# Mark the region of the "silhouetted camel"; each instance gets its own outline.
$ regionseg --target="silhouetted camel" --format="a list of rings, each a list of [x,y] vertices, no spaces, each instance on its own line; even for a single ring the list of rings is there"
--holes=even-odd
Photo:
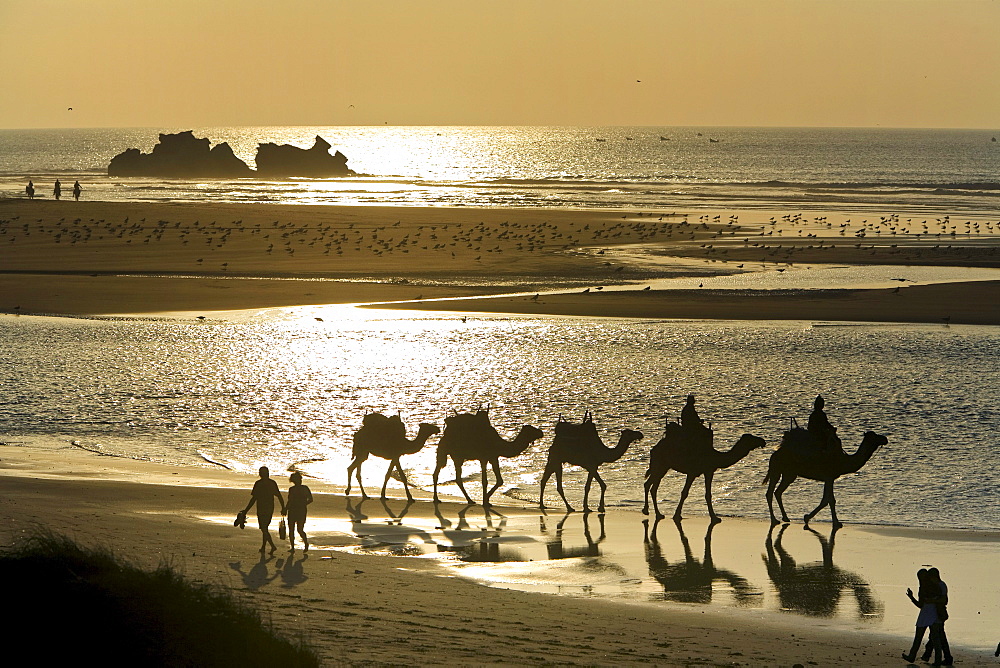
[[[687,475],[673,519],[681,519],[682,508],[694,481],[702,475],[705,479],[705,499],[712,522],[721,522],[713,507],[711,486],[715,471],[729,467],[742,459],[753,450],[765,446],[764,439],[744,433],[729,451],[721,452],[708,445],[691,443],[690,430],[686,430],[676,423],[668,423],[664,436],[651,450],[649,467],[645,473],[643,514],[648,514],[650,497],[657,520],[665,516],[658,510],[657,491],[663,476],[671,469]]]
[[[456,414],[445,419],[445,428],[438,445],[436,465],[433,475],[434,500],[438,501],[438,487],[439,473],[450,457],[454,464],[457,484],[468,502],[474,503],[464,486],[462,479],[462,466],[465,461],[478,460],[481,465],[483,497],[483,506],[489,506],[491,496],[503,483],[499,465],[499,457],[515,457],[521,454],[535,441],[543,436],[542,430],[530,425],[522,426],[515,438],[509,441],[500,436],[489,420],[488,410],[481,409],[475,413]],[[496,478],[496,483],[488,489],[487,463],[492,465]]]
[[[773,509],[773,499],[777,499],[783,522],[790,522],[783,505],[782,496],[787,487],[799,477],[824,482],[824,491],[822,501],[815,509],[803,516],[806,524],[825,506],[830,505],[832,522],[835,529],[842,526],[836,515],[836,502],[834,494],[834,481],[841,476],[859,471],[879,447],[888,443],[887,438],[874,432],[866,432],[857,450],[852,454],[834,450],[803,452],[801,448],[789,446],[789,440],[802,430],[793,430],[785,433],[781,445],[770,457],[768,471],[763,482],[769,485],[766,494],[772,524],[779,524]]]
[[[724,581],[731,587],[737,604],[744,605],[759,601],[762,592],[752,586],[746,579],[732,571],[715,567],[711,547],[711,536],[716,523],[712,522],[708,524],[704,540],[704,555],[700,563],[694,556],[680,521],[674,521],[682,544],[685,560],[672,563],[665,558],[657,536],[658,520],[654,520],[652,531],[649,530],[649,520],[643,520],[645,557],[650,575],[662,585],[665,600],[687,603],[711,603],[717,581]]]
[[[555,473],[558,493],[564,502],[568,511],[574,511],[565,496],[562,483],[562,465],[567,464],[583,467],[588,472],[583,501],[584,511],[589,513],[588,498],[592,482],[596,479],[601,489],[599,512],[604,512],[606,484],[597,472],[601,464],[617,461],[621,458],[632,443],[643,438],[643,433],[625,428],[622,432],[615,448],[605,446],[596,429],[588,411],[581,424],[560,421],[556,424],[553,442],[549,449],[545,468],[540,485],[539,507],[544,508],[544,492],[548,479]]]
[[[859,619],[881,617],[884,613],[884,604],[873,596],[869,583],[856,573],[842,569],[834,564],[833,557],[837,528],[833,527],[829,540],[807,526],[807,530],[816,536],[822,548],[822,561],[799,565],[781,545],[782,535],[788,525],[780,527],[777,538],[772,541],[773,524],[765,542],[766,555],[762,555],[768,574],[778,594],[780,607],[816,617],[833,617],[836,613],[844,590],[852,591],[857,603],[857,614]]]
[[[416,437],[412,440],[405,438],[405,428],[397,415],[389,418],[377,413],[365,415],[362,427],[353,435],[353,459],[347,468],[348,482],[345,492],[349,496],[351,489],[351,473],[355,472],[362,497],[367,498],[361,479],[361,465],[371,454],[389,461],[380,497],[385,498],[387,484],[394,470],[398,471],[408,499],[412,500],[407,479],[398,459],[403,455],[416,453],[423,447],[429,437],[441,432],[435,424],[421,423]]]

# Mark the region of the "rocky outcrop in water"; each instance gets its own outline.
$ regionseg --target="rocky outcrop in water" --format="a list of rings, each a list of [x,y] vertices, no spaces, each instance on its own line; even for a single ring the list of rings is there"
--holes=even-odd
[[[297,176],[308,177],[344,176],[354,174],[347,166],[347,157],[338,151],[333,155],[329,154],[330,144],[317,135],[314,144],[309,150],[286,144],[263,143],[258,146],[256,157],[257,172],[260,176],[273,177]]]
[[[253,172],[246,163],[236,157],[228,144],[223,142],[211,148],[209,138],[195,138],[192,130],[173,134],[160,134],[158,143],[148,155],[134,148],[128,149],[112,158],[108,167],[108,175],[113,176],[142,176],[193,178],[206,177],[216,178],[252,176]]]
[[[131,148],[113,157],[108,166],[109,176],[136,176],[190,178],[223,178],[259,176],[270,178],[295,176],[312,177],[345,176],[355,174],[347,166],[347,157],[338,151],[334,155],[329,154],[330,144],[317,135],[314,146],[308,149],[270,143],[259,144],[256,157],[257,168],[256,172],[234,154],[230,146],[224,142],[212,147],[208,138],[196,138],[191,130],[174,134],[159,134],[159,141],[149,154],[142,153],[139,149]]]

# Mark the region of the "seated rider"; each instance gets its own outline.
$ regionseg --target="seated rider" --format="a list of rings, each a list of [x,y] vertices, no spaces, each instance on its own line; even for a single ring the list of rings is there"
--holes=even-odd
[[[837,433],[837,429],[830,423],[824,410],[825,402],[822,396],[818,395],[815,400],[813,411],[810,415],[807,427],[808,432],[813,435],[819,445],[821,450],[832,450],[841,449],[841,443]]]
[[[693,394],[688,394],[685,405],[682,410],[680,423],[685,429],[693,431],[698,428],[704,428],[704,423],[698,414],[695,405],[695,398]]]
[[[713,442],[713,436],[712,431],[704,422],[700,417],[695,407],[695,398],[693,394],[687,396],[687,398],[684,408],[682,409],[680,423],[682,428],[696,444],[712,447]]]

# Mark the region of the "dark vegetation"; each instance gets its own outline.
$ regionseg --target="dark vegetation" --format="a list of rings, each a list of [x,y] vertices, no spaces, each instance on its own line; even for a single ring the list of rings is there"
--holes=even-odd
[[[4,630],[7,639],[47,665],[69,665],[80,662],[108,665],[173,666],[319,666],[318,658],[312,650],[275,634],[258,612],[223,588],[191,583],[165,564],[149,573],[123,560],[108,550],[83,548],[67,538],[41,532],[14,548],[0,553],[0,571],[6,575],[5,592],[6,608]]]

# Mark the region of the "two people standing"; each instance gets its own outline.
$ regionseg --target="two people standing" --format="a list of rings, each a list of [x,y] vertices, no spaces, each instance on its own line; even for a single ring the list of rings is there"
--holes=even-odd
[[[913,595],[912,589],[907,589],[906,593],[911,602],[920,609],[916,623],[914,640],[909,652],[902,655],[908,663],[914,663],[925,633],[929,628],[929,640],[922,656],[922,661],[928,661],[933,651],[935,665],[953,665],[953,660],[944,627],[945,622],[948,618],[947,607],[948,599],[947,586],[941,579],[937,567],[929,569],[920,569],[917,573],[919,586],[917,597]]]
[[[302,484],[302,475],[295,471],[290,477],[292,485],[288,492],[288,504],[286,505],[276,482],[270,478],[269,470],[265,465],[259,468],[259,478],[254,484],[249,502],[240,514],[244,517],[255,504],[257,508],[258,526],[262,533],[261,553],[265,552],[269,546],[272,554],[277,548],[268,530],[274,514],[274,499],[277,498],[281,506],[281,514],[288,517],[291,549],[295,549],[295,533],[297,529],[304,545],[304,549],[308,550],[309,543],[304,528],[307,513],[306,508],[313,500],[310,489]]]

